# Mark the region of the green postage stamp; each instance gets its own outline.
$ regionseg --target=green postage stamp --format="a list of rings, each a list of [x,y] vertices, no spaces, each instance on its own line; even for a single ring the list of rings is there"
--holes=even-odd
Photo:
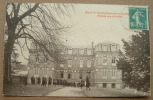
[[[129,7],[129,22],[130,26],[129,24],[130,29],[134,29],[147,30],[149,29],[148,22],[148,7]]]

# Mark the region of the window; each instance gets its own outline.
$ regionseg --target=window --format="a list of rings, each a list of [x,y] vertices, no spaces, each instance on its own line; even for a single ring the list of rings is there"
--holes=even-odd
[[[80,55],[83,55],[84,53],[84,49],[80,49],[79,52]]]
[[[91,67],[91,60],[87,60],[87,67]]]
[[[82,73],[79,73],[79,79],[82,79]]]
[[[112,76],[115,76],[115,69],[112,69]]]
[[[117,45],[113,44],[111,46],[111,51],[116,51],[116,46]]]
[[[115,88],[115,83],[112,83],[111,87],[114,88]]]
[[[106,88],[107,86],[107,84],[105,83],[103,83],[103,88]]]
[[[35,75],[38,75],[39,73],[39,69],[37,68],[35,68]]]
[[[43,71],[44,75],[47,75],[47,68],[43,68]]]
[[[91,49],[87,49],[87,55],[91,55]]]
[[[68,67],[72,67],[72,60],[68,60]]]
[[[116,73],[115,69],[112,69],[112,79],[116,79]]]
[[[83,67],[83,60],[80,60],[80,67]]]
[[[64,67],[64,64],[60,64],[60,67]]]
[[[103,60],[102,57],[99,57],[98,60],[98,65],[102,65],[103,64]]]
[[[87,72],[87,76],[90,80],[91,74],[91,72]]]
[[[69,49],[65,48],[65,54],[68,54],[68,50]]]
[[[103,72],[103,76],[107,76],[106,70],[104,68]]]
[[[68,54],[72,54],[72,49],[68,49]]]
[[[65,77],[64,76],[64,73],[62,71],[60,74],[61,78]]]
[[[112,57],[112,63],[115,63],[115,57]]]
[[[107,58],[105,56],[103,59],[103,65],[107,65]]]
[[[71,79],[71,74],[69,72],[68,77],[68,79]]]
[[[103,45],[102,47],[102,51],[107,51],[107,45]]]
[[[73,48],[73,54],[76,55],[78,54],[78,49],[77,48]]]
[[[103,69],[102,76],[103,79],[107,79],[107,69]]]
[[[112,66],[116,66],[116,59],[113,55],[112,60]]]

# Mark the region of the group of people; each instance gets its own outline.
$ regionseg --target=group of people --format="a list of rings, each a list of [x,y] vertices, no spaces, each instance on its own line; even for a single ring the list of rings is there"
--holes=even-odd
[[[31,78],[31,84],[39,84],[43,87],[46,87],[48,85],[49,86],[53,85],[54,86],[61,85],[66,86],[81,87],[81,90],[83,86],[84,87],[85,85],[86,89],[86,90],[90,90],[90,82],[88,77],[87,76],[86,81],[82,80],[79,82],[77,82],[73,81],[75,82],[70,82],[66,80],[62,79],[52,79],[51,77],[45,78],[47,77],[42,77],[42,81],[40,77],[35,78],[33,75]],[[28,81],[27,83],[27,76],[22,76],[21,78],[20,76],[20,81],[25,83],[23,84],[26,85],[27,85]]]
[[[47,77],[42,77],[42,82],[41,82],[41,78],[40,77],[34,78],[36,77],[31,77],[31,84],[40,84],[40,82],[42,87],[43,86],[44,87],[48,85],[49,86],[53,85],[54,86],[59,85],[68,86],[72,86],[76,87],[77,86],[76,82],[68,82],[67,80],[59,79],[52,79],[51,77],[45,78]]]

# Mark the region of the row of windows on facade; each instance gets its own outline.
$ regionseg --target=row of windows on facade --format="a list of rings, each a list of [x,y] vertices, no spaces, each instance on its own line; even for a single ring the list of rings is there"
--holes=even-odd
[[[112,44],[107,45],[103,44],[99,44],[95,47],[95,51],[118,51],[119,47],[118,45]]]
[[[48,68],[41,68],[42,73],[45,75],[49,74],[48,73]],[[40,71],[40,68],[35,68],[34,72],[35,70],[35,75],[39,75]]]
[[[111,83],[111,88],[116,88],[116,84],[115,83]],[[102,86],[103,88],[107,88],[107,83],[103,83]]]
[[[96,55],[96,57],[100,57],[97,59],[106,59],[110,57],[111,59],[112,57],[112,64],[114,62],[115,64],[115,58],[116,60],[117,56],[111,55],[110,56],[104,55]],[[34,61],[40,61],[40,59],[44,61],[45,63],[48,59],[47,58],[39,55],[36,55],[35,58],[36,60]],[[87,60],[95,60],[93,59],[84,59]],[[83,60],[83,58],[80,58],[80,60]],[[77,60],[77,58],[74,59]]]
[[[106,72],[102,72],[102,77],[103,79],[107,79],[108,77],[107,78],[108,73]],[[116,77],[116,72],[114,71],[113,70],[111,75],[112,77],[110,78],[115,79]],[[72,78],[72,74],[70,73],[68,73],[67,76],[68,79],[71,79]],[[60,78],[64,78],[64,72],[61,72],[60,74]],[[83,79],[83,74],[81,73],[79,73],[79,79]],[[91,78],[91,73],[89,71],[87,74],[88,78]],[[109,72],[109,74],[110,74],[110,73]]]
[[[64,49],[66,50],[61,53],[62,54],[73,54],[76,55],[74,54],[87,55],[92,55],[94,51],[94,49],[89,49],[85,48],[81,49],[77,49],[73,48],[74,49]],[[99,46],[98,46],[95,48],[95,52],[98,51],[119,51],[118,50],[116,45],[112,45],[110,49],[110,50],[108,49],[110,48],[106,45],[101,46],[103,47]]]
[[[104,59],[98,59],[98,64],[107,65],[107,59],[106,58]],[[112,60],[112,66],[115,66],[116,64],[116,59],[114,57]],[[72,67],[72,60],[68,60],[68,67]],[[91,67],[91,61],[89,60],[87,60],[87,67]],[[84,64],[83,60],[80,60],[80,67],[83,67],[83,62]],[[64,64],[60,64],[60,67],[64,67]]]
[[[107,65],[110,59],[108,59],[105,57],[103,58],[98,58],[97,63],[98,61],[98,65]],[[114,56],[111,60],[112,66],[116,66],[116,60],[117,60]]]
[[[39,75],[39,74],[41,70],[43,74],[43,75],[47,75],[48,73],[48,68],[41,68],[42,69],[40,70],[40,68],[36,68],[35,68],[34,72],[35,70],[35,75]],[[107,71],[109,70],[103,69],[101,73],[102,73],[102,76],[107,76],[109,72],[110,75],[110,72]],[[113,76],[115,76],[117,71],[114,69],[111,70],[111,74]],[[64,71],[60,71],[61,74],[64,75]],[[88,76],[90,76],[91,72],[87,72]],[[82,78],[82,73],[80,71],[79,73]],[[68,74],[70,74],[69,72]]]
[[[79,49],[75,48],[71,49],[66,48],[65,51],[62,51],[61,54],[67,54],[80,55],[92,55],[93,49],[86,49],[88,48]]]

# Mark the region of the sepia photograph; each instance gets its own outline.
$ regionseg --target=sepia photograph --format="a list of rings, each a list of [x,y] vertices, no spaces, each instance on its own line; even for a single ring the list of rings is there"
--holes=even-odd
[[[39,96],[62,97],[146,97],[151,96],[150,83],[150,40],[148,16],[148,6],[117,5],[97,4],[82,4],[60,3],[6,3],[6,14],[4,32],[4,44],[3,77],[3,96]]]

